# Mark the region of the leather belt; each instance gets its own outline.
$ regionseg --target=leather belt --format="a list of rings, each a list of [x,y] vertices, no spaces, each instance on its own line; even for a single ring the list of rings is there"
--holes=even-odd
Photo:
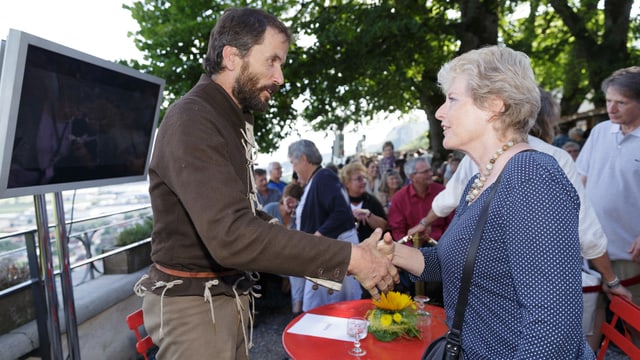
[[[154,262],[155,267],[162,272],[173,276],[187,278],[218,278],[235,275],[240,275],[241,273],[240,271],[236,270],[227,271],[223,272],[191,272],[176,270],[168,268]]]

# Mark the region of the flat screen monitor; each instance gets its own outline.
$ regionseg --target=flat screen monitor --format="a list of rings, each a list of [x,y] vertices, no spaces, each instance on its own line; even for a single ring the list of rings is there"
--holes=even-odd
[[[126,183],[146,180],[152,145],[157,125],[164,87],[164,80],[117,63],[107,61],[12,28],[6,40],[0,78],[0,198],[49,193],[75,189]]]

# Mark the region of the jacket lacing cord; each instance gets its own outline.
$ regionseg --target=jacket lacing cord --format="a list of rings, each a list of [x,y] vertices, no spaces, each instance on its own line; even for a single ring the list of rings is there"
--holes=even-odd
[[[257,147],[255,142],[255,138],[252,125],[248,123],[245,123],[245,130],[241,130],[242,138],[242,144],[245,149],[245,157],[247,161],[246,165],[247,167],[247,182],[249,186],[247,197],[250,201],[252,209],[252,213],[255,214],[257,209],[261,209],[262,207],[258,201],[257,192],[253,168],[257,161],[257,154],[255,150]]]
[[[216,279],[208,281],[205,283],[204,298],[205,302],[208,302],[210,307],[211,314],[214,331],[214,335],[216,331],[215,321],[215,317],[214,312],[212,295],[210,289],[211,286],[217,286],[220,282]]]
[[[134,285],[133,289],[135,294],[140,297],[144,297],[147,290],[142,284],[142,283],[145,279],[149,278],[148,274],[144,274]]]
[[[163,301],[166,291],[176,285],[183,283],[183,280],[175,280],[170,282],[158,281],[155,282],[151,290],[161,287],[165,287],[164,288],[161,294],[160,303],[160,326],[159,335],[161,339],[163,336]],[[146,273],[135,284],[133,289],[135,294],[140,297],[144,297],[147,290],[142,284],[143,281],[149,277]]]
[[[245,351],[247,356],[249,356],[249,350],[254,346],[253,342],[253,333],[255,313],[255,298],[260,298],[262,295],[256,292],[260,289],[260,285],[253,285],[246,290],[238,292],[238,284],[246,278],[243,277],[236,280],[232,288],[236,302],[237,309],[241,319],[244,340],[245,344]],[[249,340],[247,337],[245,322],[243,314],[243,306],[240,299],[240,295],[249,295],[249,305],[252,309],[249,313],[249,323],[250,329]]]
[[[166,291],[176,285],[182,284],[184,280],[176,280],[169,282],[159,281],[155,282],[151,290],[154,290],[161,287],[165,287],[164,288],[161,294],[160,303],[160,322],[159,337],[162,338],[163,336],[163,300],[165,296]]]

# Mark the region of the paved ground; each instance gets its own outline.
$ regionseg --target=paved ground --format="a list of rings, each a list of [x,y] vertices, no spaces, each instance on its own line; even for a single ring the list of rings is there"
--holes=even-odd
[[[280,279],[276,278],[270,278],[262,283],[263,289],[263,297],[256,300],[256,323],[254,327],[253,341],[254,345],[250,352],[250,356],[251,360],[284,360],[289,359],[282,346],[282,334],[286,326],[294,317],[291,312],[290,298],[289,294],[282,291],[280,287],[281,283]]]

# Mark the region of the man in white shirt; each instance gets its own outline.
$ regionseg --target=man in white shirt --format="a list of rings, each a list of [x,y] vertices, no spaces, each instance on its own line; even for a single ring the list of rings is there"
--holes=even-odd
[[[634,66],[616,71],[602,82],[602,89],[606,97],[607,110],[610,120],[599,123],[592,130],[576,162],[577,169],[586,187],[586,195],[593,207],[609,242],[607,248],[610,255],[613,269],[621,278],[615,281],[627,286],[633,295],[633,302],[640,305],[640,223],[637,216],[640,211],[640,130],[640,67]],[[640,336],[636,335],[636,343],[640,343]],[[602,301],[601,306],[607,306]]]

